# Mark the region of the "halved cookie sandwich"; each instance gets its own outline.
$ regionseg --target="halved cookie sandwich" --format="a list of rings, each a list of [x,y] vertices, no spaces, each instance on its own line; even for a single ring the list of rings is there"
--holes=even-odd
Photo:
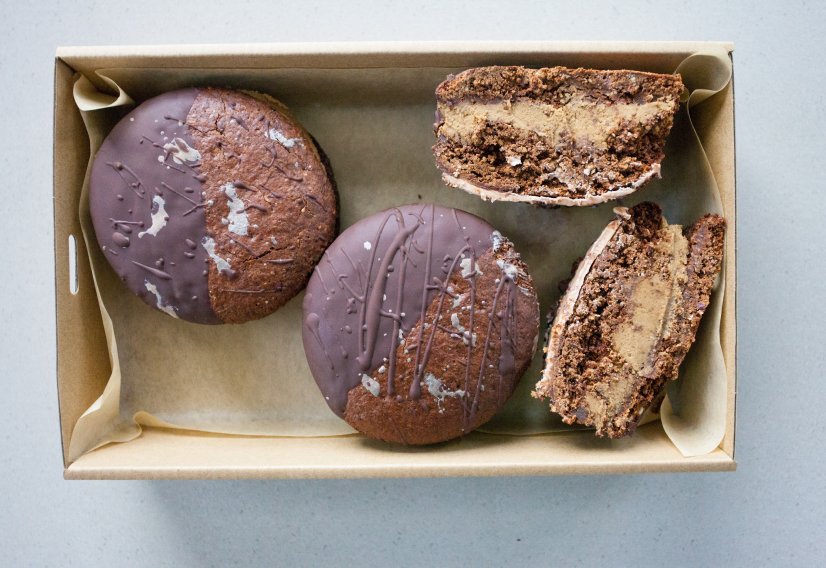
[[[688,228],[667,223],[658,204],[644,202],[634,207],[614,209],[618,217],[607,226],[579,264],[560,302],[550,330],[542,379],[536,385],[534,397],[549,400],[551,410],[561,415],[564,422],[596,427],[596,435],[617,438],[632,434],[645,410],[660,400],[667,381],[677,378],[679,367],[693,342],[702,316],[708,305],[713,284],[722,264],[726,220],[717,215],[706,215]]]
[[[562,67],[532,69],[516,66],[494,66],[469,69],[446,79],[436,90],[437,105],[435,131],[437,139],[434,149],[437,164],[447,184],[489,200],[518,201],[540,205],[587,206],[626,196],[659,175],[666,141],[684,88],[680,76],[621,70],[570,69]]]

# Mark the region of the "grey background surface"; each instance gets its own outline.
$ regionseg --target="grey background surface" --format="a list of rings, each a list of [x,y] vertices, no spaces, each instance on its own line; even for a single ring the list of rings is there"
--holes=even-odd
[[[4,390],[0,431],[0,565],[68,566],[337,565],[664,565],[822,565],[826,556],[825,379],[826,327],[822,324],[826,293],[823,156],[826,149],[826,67],[823,63],[826,10],[822,3],[644,2],[452,2],[381,2],[348,7],[342,2],[219,2],[15,2],[3,0],[0,9],[3,136],[0,141],[3,187],[0,202],[0,373]],[[230,482],[63,482],[55,381],[51,181],[52,59],[57,45],[398,39],[655,40],[734,40],[737,102],[739,382],[736,473],[493,479]]]

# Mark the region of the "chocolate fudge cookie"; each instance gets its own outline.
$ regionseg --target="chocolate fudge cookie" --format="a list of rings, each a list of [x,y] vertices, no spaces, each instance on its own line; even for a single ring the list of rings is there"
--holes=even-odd
[[[511,243],[482,219],[460,210],[422,204],[399,207],[370,216],[345,230],[323,256],[308,285],[304,303],[303,343],[311,371],[330,408],[359,431],[379,440],[416,445],[435,443],[464,435],[489,420],[511,395],[535,352],[539,326],[538,303],[532,280]]]
[[[564,422],[595,426],[597,435],[618,438],[633,433],[644,411],[660,399],[667,381],[677,379],[679,367],[693,342],[702,316],[709,303],[712,286],[722,264],[725,222],[719,215],[706,215],[689,228],[667,224],[657,204],[645,202],[630,209],[616,208],[617,218],[609,224],[578,265],[557,310],[550,332],[543,378],[536,385],[534,397],[550,399],[551,410],[560,414]]]
[[[337,200],[331,169],[309,134],[288,113],[280,103],[263,95],[215,88],[190,88],[162,94],[141,104],[120,121],[103,142],[93,161],[89,189],[91,216],[98,242],[106,257],[126,286],[151,306],[171,316],[203,324],[239,323],[260,318],[274,312],[304,287],[316,262],[336,234]]]
[[[582,206],[595,204],[628,195],[659,174],[665,141],[678,108],[683,85],[679,76],[630,71],[607,71],[558,67],[537,69],[495,66],[470,69],[449,78],[436,89],[437,104],[435,157],[446,183],[486,199],[527,202],[540,205]]]

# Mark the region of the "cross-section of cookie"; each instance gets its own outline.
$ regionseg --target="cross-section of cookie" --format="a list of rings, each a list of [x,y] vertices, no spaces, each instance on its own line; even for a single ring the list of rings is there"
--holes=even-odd
[[[191,88],[166,93],[141,103],[112,129],[94,158],[89,184],[90,212],[97,240],[106,258],[127,287],[154,308],[173,317],[204,324],[237,323],[257,319],[272,313],[304,288],[314,266],[335,235],[338,212],[337,195],[329,162],[310,135],[278,101],[261,94],[213,88]]]
[[[559,304],[550,330],[542,379],[536,385],[534,397],[550,400],[550,408],[569,424],[577,423],[594,427],[597,435],[619,438],[633,433],[646,409],[658,402],[668,381],[677,379],[679,367],[694,341],[700,321],[709,304],[713,285],[722,265],[725,222],[719,215],[706,215],[687,228],[668,224],[656,204],[645,202],[629,209],[616,208],[617,219],[609,223],[578,265]]]
[[[448,77],[436,90],[437,103],[434,153],[444,181],[449,185],[490,200],[526,202],[538,205],[587,206],[626,196],[660,175],[666,138],[670,132],[683,89],[680,76],[635,71],[575,69],[560,67],[533,69],[515,66],[495,66],[470,69]]]
[[[304,302],[303,342],[310,369],[329,407],[356,429],[379,440],[414,445],[437,443],[467,434],[490,419],[508,400],[535,353],[539,329],[539,307],[531,276],[512,243],[481,218],[456,209],[420,204],[399,207],[370,216],[345,230],[325,253],[309,282]]]

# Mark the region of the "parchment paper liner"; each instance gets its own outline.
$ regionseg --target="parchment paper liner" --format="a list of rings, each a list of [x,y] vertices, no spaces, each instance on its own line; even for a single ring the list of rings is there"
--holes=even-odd
[[[221,85],[265,91],[286,103],[330,155],[341,193],[342,228],[371,213],[401,203],[431,201],[481,215],[516,243],[537,282],[543,317],[560,296],[556,286],[612,217],[612,207],[651,199],[661,204],[670,223],[689,224],[706,212],[724,213],[716,183],[690,118],[694,107],[729,85],[732,63],[725,51],[692,55],[677,67],[690,91],[668,140],[662,177],[628,198],[589,209],[536,209],[523,204],[487,203],[442,184],[431,153],[434,86],[455,69],[175,69],[100,69],[92,81],[79,75],[73,92],[88,132],[92,156],[125,107],[134,104],[127,91],[140,100],[172,88],[195,85]],[[113,371],[101,397],[81,416],[73,431],[68,453],[69,462],[106,443],[128,441],[140,435],[142,425],[230,434],[303,437],[352,435],[353,431],[327,408],[307,369],[300,337],[301,294],[269,318],[237,326],[201,326],[176,320],[150,309],[123,287],[98,249],[89,217],[86,172],[79,213],[89,254]],[[726,375],[719,334],[724,282],[720,278],[694,345],[681,369],[680,380],[670,386],[660,417],[667,435],[685,456],[702,455],[715,449],[723,438],[726,416]],[[505,435],[529,435],[571,430],[528,394],[541,373],[541,348],[506,408],[481,430]],[[105,84],[113,94],[100,92],[94,85]]]

